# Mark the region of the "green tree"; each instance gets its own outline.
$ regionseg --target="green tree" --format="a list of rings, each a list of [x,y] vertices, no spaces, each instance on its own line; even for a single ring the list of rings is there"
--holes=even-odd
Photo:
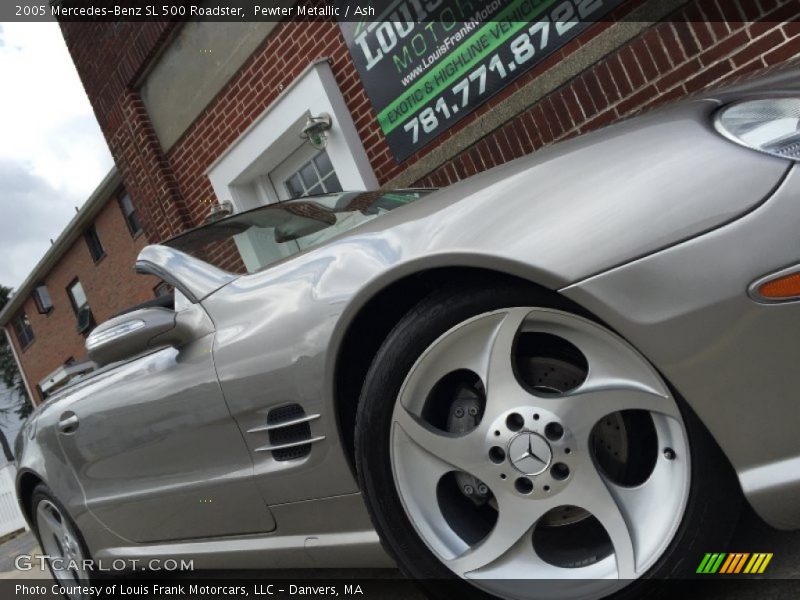
[[[15,401],[13,411],[22,418],[26,417],[33,411],[33,406],[27,395],[21,375],[17,367],[12,351],[4,334],[0,331],[0,379],[9,390]],[[0,312],[4,308],[9,299],[12,290],[0,284]],[[9,412],[10,408],[0,408],[0,414]]]

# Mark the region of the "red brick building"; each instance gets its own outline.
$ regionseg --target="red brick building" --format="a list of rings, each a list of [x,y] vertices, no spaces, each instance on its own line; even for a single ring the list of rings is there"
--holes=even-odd
[[[703,89],[781,64],[800,54],[799,0],[569,0],[521,22],[490,30],[463,18],[490,4],[520,11],[521,0],[448,0],[425,4],[439,7],[439,17],[416,27],[376,15],[376,25],[364,27],[330,21],[61,23],[63,34],[119,170],[120,180],[135,206],[147,240],[155,242],[203,222],[213,206],[228,202],[235,212],[299,194],[383,186],[444,186],[548,145]],[[300,134],[310,117],[330,116],[324,152],[301,139]],[[500,38],[509,35],[485,63],[454,84],[446,76],[476,63],[473,48]],[[563,10],[578,11],[588,6],[599,11],[581,25],[565,23]],[[426,80],[442,92],[437,102],[412,95],[411,90]],[[385,58],[381,68],[389,67],[386,91],[369,69]],[[407,89],[396,97],[386,96],[391,86]],[[147,296],[149,284],[137,287],[134,295]],[[128,285],[127,276],[118,275],[116,285]],[[65,344],[58,355],[74,353]],[[239,247],[246,264],[248,249]],[[553,26],[543,32],[541,20]]]
[[[334,122],[334,132],[351,124],[368,160],[360,179],[376,185],[446,185],[566,137],[576,135],[713,84],[783,62],[800,53],[799,2],[771,0],[631,0],[553,54],[412,156],[398,164],[392,156],[339,27],[336,22],[226,23],[63,23],[62,31],[126,187],[140,212],[145,229],[154,241],[201,223],[212,203],[231,199],[243,208],[259,200],[244,190],[230,196],[256,175],[247,168],[263,173],[303,145],[295,133],[288,144],[275,135],[260,143],[264,153],[273,152],[278,157],[268,161],[255,150],[229,157],[249,141],[243,134],[276,111],[312,66],[330,72],[346,109],[347,124]],[[248,160],[265,164],[245,164],[235,176],[222,173],[224,158]],[[292,97],[298,116],[308,112],[314,98]],[[232,49],[244,39],[250,53]],[[172,85],[171,96],[157,89]],[[280,125],[290,130],[289,120]],[[201,93],[196,89],[202,76]]]
[[[159,281],[147,277],[133,277],[132,266],[134,259],[147,242],[119,178],[114,169],[84,205],[16,292],[0,316],[0,326],[4,327],[30,396],[37,403],[72,377],[86,370],[85,336],[95,324],[130,306],[153,298]]]

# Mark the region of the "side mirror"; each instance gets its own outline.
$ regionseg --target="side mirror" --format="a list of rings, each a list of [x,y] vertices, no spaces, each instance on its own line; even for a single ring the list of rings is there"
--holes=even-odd
[[[167,345],[178,346],[189,341],[191,333],[186,327],[179,324],[176,312],[167,308],[155,307],[137,310],[114,318],[97,327],[87,338],[86,343],[88,357],[100,366],[132,357],[149,349]]]

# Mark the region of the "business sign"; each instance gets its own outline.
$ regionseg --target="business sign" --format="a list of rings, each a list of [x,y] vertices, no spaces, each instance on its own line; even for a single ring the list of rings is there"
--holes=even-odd
[[[527,71],[562,47],[625,0],[393,0],[378,14],[375,22],[338,22],[360,76],[396,160],[400,162],[433,140]]]

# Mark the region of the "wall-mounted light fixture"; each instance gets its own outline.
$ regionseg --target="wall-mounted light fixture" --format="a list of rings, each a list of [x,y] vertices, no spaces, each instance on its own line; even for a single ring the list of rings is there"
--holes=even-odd
[[[327,136],[326,131],[330,130],[332,125],[331,117],[328,113],[324,112],[315,117],[311,115],[306,122],[300,135],[301,138],[308,141],[312,146],[320,150],[325,149],[327,142]]]
[[[204,222],[205,224],[219,220],[233,214],[233,206],[231,201],[227,200],[217,204],[212,204],[211,208]]]

